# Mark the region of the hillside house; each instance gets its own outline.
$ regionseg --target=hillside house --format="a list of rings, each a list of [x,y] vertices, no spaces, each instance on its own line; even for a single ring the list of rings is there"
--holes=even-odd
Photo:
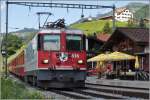
[[[144,20],[144,23],[150,23],[150,19],[146,18],[142,19]]]
[[[129,9],[123,7],[121,8],[117,8],[115,11],[115,19],[118,21],[124,22],[128,21],[128,20],[133,18],[133,13],[129,11]]]

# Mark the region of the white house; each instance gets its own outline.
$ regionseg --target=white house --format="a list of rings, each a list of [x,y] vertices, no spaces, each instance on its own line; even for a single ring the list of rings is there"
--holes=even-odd
[[[129,11],[129,9],[123,7],[121,8],[117,8],[115,12],[115,19],[118,21],[122,21],[123,22],[127,21],[132,18],[133,18],[133,13]]]

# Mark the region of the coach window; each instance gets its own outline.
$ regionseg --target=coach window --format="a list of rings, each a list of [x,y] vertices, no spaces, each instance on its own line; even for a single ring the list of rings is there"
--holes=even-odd
[[[67,35],[66,40],[66,46],[67,50],[75,51],[79,51],[82,50],[82,37],[78,35]]]
[[[44,50],[57,50],[55,51],[60,50],[60,35],[44,35],[43,42],[43,46]]]

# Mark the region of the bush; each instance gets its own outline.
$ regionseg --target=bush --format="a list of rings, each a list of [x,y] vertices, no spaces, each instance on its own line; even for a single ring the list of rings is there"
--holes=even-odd
[[[42,99],[45,97],[39,93],[41,92],[30,91],[26,88],[25,87],[23,84],[17,82],[12,80],[13,79],[8,78],[8,79],[1,78],[1,99]]]
[[[103,32],[105,33],[109,33],[109,35],[112,31],[112,27],[111,29],[109,22],[106,22],[103,28]]]

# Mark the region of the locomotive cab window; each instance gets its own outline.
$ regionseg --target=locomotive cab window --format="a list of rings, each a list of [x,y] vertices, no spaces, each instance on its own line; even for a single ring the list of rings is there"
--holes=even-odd
[[[43,46],[44,50],[57,50],[55,51],[60,50],[60,36],[58,35],[44,35],[43,40]]]
[[[72,50],[78,51],[82,50],[83,45],[82,47],[83,43],[82,45],[82,37],[78,35],[67,35],[66,38],[66,46],[67,50],[74,51]]]

